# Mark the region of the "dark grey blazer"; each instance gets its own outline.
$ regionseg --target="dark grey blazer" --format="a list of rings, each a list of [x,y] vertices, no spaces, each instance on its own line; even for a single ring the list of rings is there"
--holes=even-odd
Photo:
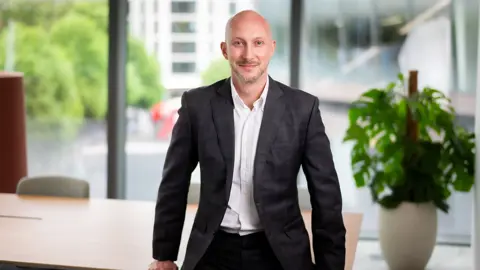
[[[270,244],[285,270],[306,270],[310,269],[333,270],[343,270],[345,262],[345,229],[342,216],[342,198],[329,144],[319,110],[319,102],[317,98],[303,91],[291,88],[269,77],[269,89],[259,136],[254,168],[254,196],[256,207]],[[183,94],[177,122],[173,130],[171,142],[166,157],[162,180],[158,192],[153,233],[153,259],[176,261],[179,248],[185,216],[191,174],[199,162],[201,174],[200,202],[189,240],[182,270],[193,270],[207,249],[221,223],[226,210],[232,181],[234,156],[234,131],[233,104],[229,79],[224,79],[212,85],[191,90]],[[312,264],[309,239],[298,203],[297,177],[301,165],[308,183],[312,207],[312,220],[313,244],[316,266]]]

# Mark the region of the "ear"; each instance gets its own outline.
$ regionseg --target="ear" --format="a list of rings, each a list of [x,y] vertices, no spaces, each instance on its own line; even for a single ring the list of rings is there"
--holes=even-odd
[[[220,46],[222,53],[222,54],[227,61],[228,59],[227,46],[226,42],[221,42]]]

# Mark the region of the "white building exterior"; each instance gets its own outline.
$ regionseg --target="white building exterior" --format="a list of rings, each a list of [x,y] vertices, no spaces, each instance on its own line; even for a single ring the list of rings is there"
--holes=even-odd
[[[129,25],[131,34],[143,41],[148,52],[156,56],[160,64],[162,81],[165,88],[169,90],[182,90],[197,87],[202,84],[201,73],[207,68],[211,61],[222,57],[220,50],[220,43],[224,38],[225,24],[232,15],[241,10],[254,8],[254,0],[130,0],[129,11]]]

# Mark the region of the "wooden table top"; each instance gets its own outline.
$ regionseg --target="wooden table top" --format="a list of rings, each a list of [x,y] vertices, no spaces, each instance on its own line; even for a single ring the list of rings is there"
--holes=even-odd
[[[0,262],[37,267],[64,267],[72,269],[117,269],[134,270],[147,269],[151,260],[151,244],[155,202],[146,202],[102,199],[77,199],[30,196],[18,196],[14,194],[0,194]],[[178,261],[183,261],[187,239],[190,233],[196,210],[196,205],[188,206]],[[350,223],[357,222],[358,215],[347,216],[345,220],[347,228]],[[310,218],[309,214],[305,213],[306,222]]]
[[[154,202],[141,202],[116,200],[51,198],[30,196],[19,196],[11,194],[0,194],[0,261],[29,266],[58,266],[79,269],[147,269],[151,259],[151,244],[154,213]]]

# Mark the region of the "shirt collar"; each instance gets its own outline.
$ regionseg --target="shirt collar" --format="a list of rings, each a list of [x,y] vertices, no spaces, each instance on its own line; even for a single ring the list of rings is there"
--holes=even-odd
[[[260,106],[259,107],[263,112],[265,105],[268,91],[269,87],[269,78],[267,78],[267,81],[260,97],[257,101],[254,102],[254,107]],[[239,106],[241,107],[248,108],[238,94],[234,85],[233,82],[232,78],[230,76],[230,81],[232,96],[233,101],[235,106]]]

